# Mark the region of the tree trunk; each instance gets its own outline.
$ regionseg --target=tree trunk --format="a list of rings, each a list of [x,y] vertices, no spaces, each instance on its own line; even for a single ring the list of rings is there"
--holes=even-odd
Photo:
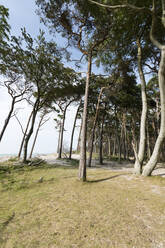
[[[147,124],[147,130],[146,128],[147,134],[147,157],[149,160],[151,155],[150,144],[150,139],[149,134],[148,121]]]
[[[1,141],[3,136],[8,124],[13,112],[16,99],[14,96],[12,99],[12,101],[11,105],[10,110],[6,119],[4,123],[4,125],[0,134],[0,143]]]
[[[102,87],[100,91],[97,103],[95,116],[93,124],[92,132],[91,136],[90,140],[91,139],[90,143],[91,147],[90,145],[89,157],[88,162],[88,167],[91,167],[91,163],[93,150],[93,144],[95,136],[95,130],[97,122],[99,112],[99,108],[102,94],[105,87]]]
[[[60,143],[61,137],[62,124],[60,120],[60,126],[59,130],[58,141],[57,150],[57,154],[59,154]]]
[[[144,169],[142,175],[145,176],[150,176],[156,165],[159,157],[159,153],[161,148],[161,146],[165,137],[165,46],[163,46],[161,50],[161,58],[159,70],[158,74],[160,93],[161,112],[161,118],[160,131],[154,147],[154,149],[151,157]]]
[[[103,134],[104,120],[104,115],[103,118],[101,125],[100,137],[99,144],[99,164],[102,165],[103,165]]]
[[[110,160],[111,157],[111,137],[109,137],[107,138],[108,144],[108,156]]]
[[[33,111],[32,111],[28,119],[28,120],[24,134],[22,140],[20,148],[18,154],[18,158],[22,157],[21,156],[21,154],[23,146],[27,132],[29,126]]]
[[[63,138],[64,128],[65,122],[66,112],[67,106],[66,106],[63,113],[63,117],[61,131],[60,139],[60,143],[58,157],[59,158],[63,157],[62,156],[62,152],[63,142]]]
[[[40,99],[37,99],[35,103],[33,108],[32,117],[31,126],[29,131],[25,139],[24,146],[24,152],[23,159],[23,163],[27,163],[27,151],[28,145],[30,138],[33,133],[34,125],[36,117],[37,114],[40,101]]]
[[[32,157],[33,152],[34,148],[34,146],[35,146],[39,131],[40,128],[44,117],[44,115],[42,115],[38,125],[38,128],[37,128],[33,143],[29,157],[30,160]]]
[[[81,139],[80,155],[79,170],[79,179],[85,181],[86,181],[86,144],[87,126],[87,112],[88,102],[89,86],[91,73],[92,59],[92,52],[91,52],[89,53],[88,54],[88,67],[86,80],[85,95],[84,100],[84,104],[82,120],[82,124]]]
[[[75,128],[76,127],[76,123],[78,115],[82,101],[80,100],[79,106],[78,106],[75,117],[72,131],[71,137],[70,148],[69,159],[71,159],[72,153],[73,140]]]
[[[82,118],[81,121],[79,133],[77,145],[77,152],[80,152],[80,145],[81,137],[82,123]]]
[[[137,39],[138,53],[138,66],[139,74],[141,82],[141,89],[142,105],[142,109],[140,127],[140,137],[138,155],[138,161],[137,158],[134,165],[134,169],[135,173],[136,174],[140,175],[142,172],[142,167],[145,153],[146,141],[146,127],[147,109],[147,104],[146,87],[146,83],[143,71],[142,64],[142,50],[141,46],[140,41],[141,40]]]

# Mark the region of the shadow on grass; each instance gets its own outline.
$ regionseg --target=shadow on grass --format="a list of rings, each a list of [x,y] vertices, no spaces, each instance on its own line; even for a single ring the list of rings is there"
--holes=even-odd
[[[93,180],[87,180],[87,183],[96,183],[109,180],[111,179],[125,175],[129,175],[132,173],[126,173],[128,174],[124,173],[122,174],[120,174],[105,178]]]
[[[13,219],[15,217],[15,213],[13,212],[14,213],[10,216],[8,218],[3,224],[2,222],[2,225],[0,229],[1,232],[5,231],[4,230],[9,224]]]

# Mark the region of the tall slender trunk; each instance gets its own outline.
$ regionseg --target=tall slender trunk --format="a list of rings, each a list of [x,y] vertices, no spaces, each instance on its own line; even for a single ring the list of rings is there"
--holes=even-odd
[[[36,118],[37,113],[38,111],[40,100],[39,98],[38,98],[35,103],[33,108],[32,117],[31,126],[29,131],[25,139],[24,146],[23,162],[23,163],[27,163],[27,151],[28,145],[30,138],[33,133],[34,125]]]
[[[104,114],[103,117],[101,124],[100,136],[99,145],[99,164],[102,165],[103,165],[103,135],[104,121]]]
[[[29,126],[33,111],[32,111],[28,119],[28,120],[25,131],[24,132],[24,133],[21,144],[18,154],[18,158],[22,157],[21,156],[21,154],[23,146],[25,139]]]
[[[31,150],[29,157],[30,160],[32,157],[33,152],[34,148],[34,146],[35,146],[39,131],[40,128],[44,117],[44,115],[42,115],[37,128],[34,139]]]
[[[76,123],[78,115],[82,101],[80,100],[79,106],[78,106],[75,117],[73,126],[72,131],[71,137],[70,148],[69,159],[71,159],[72,153],[73,140],[75,128],[76,127]]]
[[[59,133],[58,138],[57,152],[59,155],[60,144],[61,136],[62,124],[60,119]]]
[[[99,112],[99,108],[102,94],[105,87],[102,87],[99,94],[97,103],[95,116],[92,129],[92,133],[90,139],[90,147],[89,156],[88,163],[88,167],[91,167],[91,163],[93,150],[93,144],[95,136],[95,130],[97,122]]]
[[[140,41],[141,40],[137,39],[138,55],[138,68],[141,84],[141,89],[142,105],[142,109],[140,125],[140,137],[138,155],[138,161],[137,158],[134,165],[134,169],[135,173],[136,174],[140,175],[142,172],[142,167],[145,153],[146,143],[146,127],[147,109],[147,104],[146,87],[146,83],[143,71],[142,64],[142,50],[141,46]]]
[[[161,147],[162,144],[165,137],[165,46],[163,46],[163,47],[161,50],[161,58],[159,71],[158,75],[160,92],[161,111],[161,118],[160,131],[155,144],[154,149],[149,161],[148,162],[143,171],[142,175],[145,176],[150,176],[156,165],[158,160]]]
[[[109,137],[107,138],[108,144],[108,156],[110,160],[111,157],[111,137]]]
[[[61,131],[60,139],[60,143],[58,157],[59,158],[63,157],[62,156],[62,152],[63,142],[63,138],[64,128],[65,122],[66,112],[67,106],[66,106],[63,113],[63,117]]]
[[[77,152],[80,152],[80,145],[81,137],[82,123],[82,118],[81,121],[79,133],[77,145]]]
[[[92,52],[91,52],[89,53],[88,54],[88,65],[86,81],[85,94],[84,100],[83,117],[82,115],[83,120],[82,124],[81,139],[80,155],[79,170],[79,179],[86,181],[86,144],[87,126],[87,112],[88,102],[89,86],[91,73],[92,61]]]
[[[13,96],[11,105],[10,110],[6,119],[4,123],[4,125],[0,134],[0,143],[2,139],[2,138],[7,127],[10,119],[12,115],[13,112],[16,99],[16,97],[14,97]]]
[[[113,146],[113,157],[115,157],[116,153],[116,132],[115,132]]]
[[[149,129],[148,125],[149,125],[147,121],[147,129],[146,127],[147,135],[147,157],[149,160],[151,155],[150,144],[150,140],[149,133]]]

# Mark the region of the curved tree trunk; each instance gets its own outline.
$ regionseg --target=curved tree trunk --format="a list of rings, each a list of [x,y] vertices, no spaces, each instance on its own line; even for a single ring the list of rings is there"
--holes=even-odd
[[[92,59],[92,53],[91,51],[88,55],[88,67],[86,80],[85,95],[84,104],[82,120],[82,126],[81,137],[80,154],[79,171],[79,179],[86,181],[86,144],[87,126],[87,112],[88,102],[89,86],[91,73]]]
[[[23,163],[27,163],[27,151],[28,145],[30,138],[33,133],[34,125],[36,117],[38,110],[40,100],[38,98],[35,103],[33,108],[32,117],[31,126],[29,131],[25,139],[24,146],[23,162]]]
[[[29,157],[30,160],[32,157],[33,152],[35,144],[36,144],[36,142],[40,128],[41,127],[44,116],[45,115],[42,115],[38,125],[34,139],[31,150]]]
[[[142,167],[145,153],[146,143],[146,128],[147,110],[147,104],[146,87],[146,83],[143,71],[142,64],[142,50],[141,45],[139,39],[137,39],[138,53],[138,66],[139,74],[141,82],[141,89],[142,105],[142,109],[140,127],[140,138],[138,156],[138,161],[137,158],[134,165],[134,169],[135,173],[136,174],[140,175],[142,172]]]
[[[33,111],[32,111],[29,117],[26,127],[22,140],[20,148],[18,154],[18,158],[22,157],[21,156],[21,154],[23,146],[27,132],[29,126]]]
[[[79,106],[78,106],[75,117],[72,131],[71,137],[70,148],[69,159],[71,159],[72,153],[73,140],[75,128],[76,127],[76,123],[79,111],[82,101],[80,100]]]
[[[155,16],[155,10],[156,6],[155,5],[156,1],[153,1],[152,16],[152,24],[150,34],[151,42],[152,40],[153,44],[159,48],[161,52],[161,57],[158,75],[159,86],[160,92],[160,98],[161,112],[161,116],[160,131],[155,144],[154,149],[152,153],[151,157],[144,169],[142,175],[145,176],[150,176],[152,172],[156,166],[157,162],[158,162],[160,150],[163,143],[164,137],[165,139],[165,45],[162,45],[154,36],[155,32],[154,32],[157,26],[157,24]],[[162,0],[162,23],[165,29],[165,14],[164,16],[165,10],[165,0]]]
[[[0,143],[1,141],[3,136],[8,124],[13,112],[16,99],[17,98],[13,97],[11,105],[10,110],[6,119],[4,123],[4,125],[0,134]]]
[[[156,142],[154,148],[152,155],[150,159],[144,169],[142,175],[145,176],[150,176],[156,165],[158,160],[161,147],[162,144],[165,137],[165,46],[163,46],[163,48],[161,50],[161,58],[159,71],[158,75],[159,81],[160,94],[161,110],[161,118],[160,131]]]

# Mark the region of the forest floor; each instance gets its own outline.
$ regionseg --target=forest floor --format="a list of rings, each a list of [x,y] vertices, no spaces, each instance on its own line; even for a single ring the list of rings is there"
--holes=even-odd
[[[0,247],[5,248],[111,248],[165,248],[165,178],[159,176],[155,176],[147,178],[140,177],[133,175],[130,166],[122,164],[118,169],[113,162],[111,168],[105,164],[103,168],[94,167],[87,170],[87,182],[82,182],[77,179],[78,169],[78,162],[75,160],[68,162],[68,160],[60,160],[63,165],[57,164],[42,164],[35,166],[14,167],[11,162],[3,162],[0,166]]]

